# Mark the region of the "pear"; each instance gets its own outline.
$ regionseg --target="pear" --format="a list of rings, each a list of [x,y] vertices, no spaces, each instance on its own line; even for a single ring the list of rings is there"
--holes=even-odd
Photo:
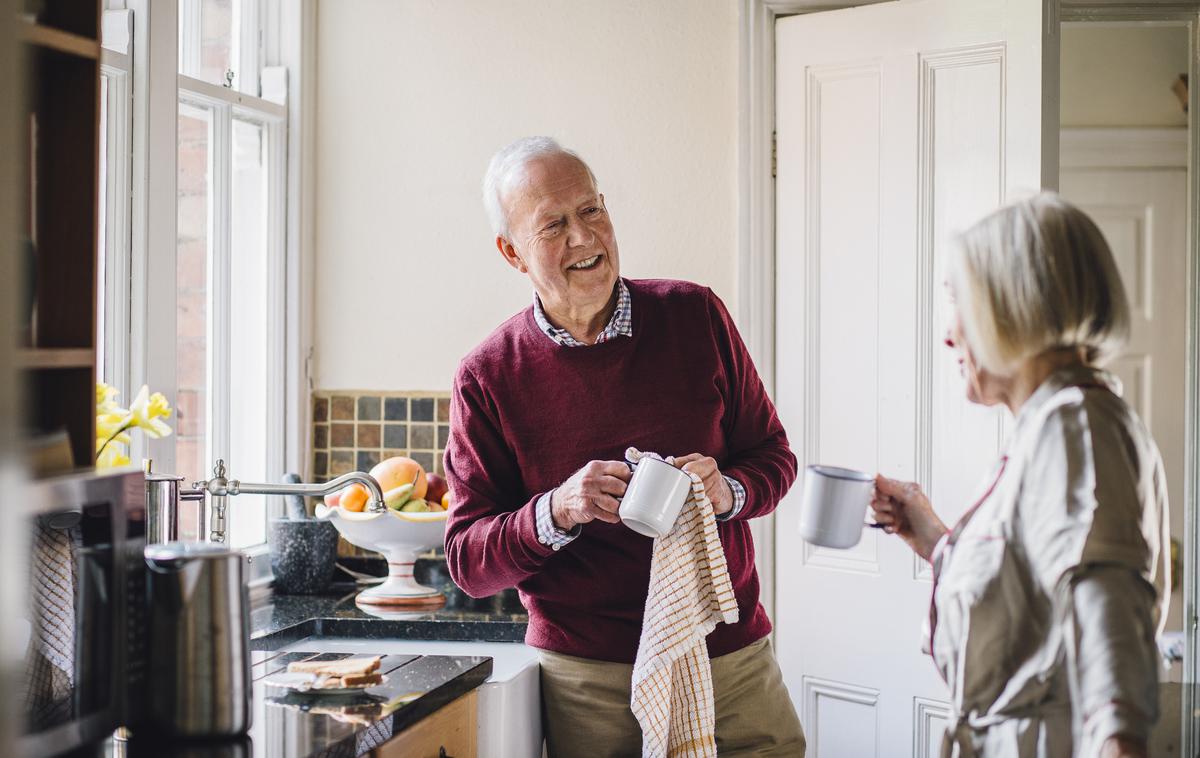
[[[424,499],[412,499],[403,504],[399,509],[400,511],[407,512],[429,512],[429,507]]]
[[[389,490],[384,493],[384,502],[390,508],[400,510],[409,500],[414,490],[414,486],[411,482]]]

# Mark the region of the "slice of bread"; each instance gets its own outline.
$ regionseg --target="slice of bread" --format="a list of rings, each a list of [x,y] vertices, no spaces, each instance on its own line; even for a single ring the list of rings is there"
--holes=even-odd
[[[377,673],[371,673],[363,675],[353,675],[343,676],[341,680],[343,687],[355,687],[376,685],[382,683],[383,677]]]
[[[330,677],[363,676],[375,671],[380,667],[381,656],[374,656],[370,657],[353,658],[330,661],[305,661],[293,662],[288,665],[288,672],[300,672],[311,673]]]

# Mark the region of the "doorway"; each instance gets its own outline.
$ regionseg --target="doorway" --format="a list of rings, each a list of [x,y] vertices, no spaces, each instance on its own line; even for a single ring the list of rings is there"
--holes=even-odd
[[[1159,445],[1166,471],[1171,509],[1171,536],[1180,560],[1173,565],[1174,586],[1164,648],[1172,662],[1160,689],[1160,717],[1150,755],[1180,755],[1181,686],[1184,660],[1168,653],[1182,646],[1184,610],[1181,548],[1185,541],[1186,428],[1182,408],[1186,406],[1188,289],[1187,200],[1188,186],[1186,83],[1190,45],[1187,25],[1066,23],[1061,31],[1060,192],[1094,218],[1116,257],[1133,316],[1131,341],[1110,367],[1122,381],[1125,399],[1136,409]]]
[[[1077,125],[1060,120],[1060,72],[1059,44],[1071,56],[1073,22],[1087,21],[1089,29],[1175,24],[1189,49],[1196,33],[1196,7],[1125,3],[1093,8],[1069,1],[1007,5],[1003,31],[988,31],[986,18],[1000,3],[906,0],[788,18],[770,16],[772,45],[750,45],[752,54],[770,50],[772,69],[756,79],[754,57],[745,66],[751,97],[743,133],[745,228],[741,272],[748,282],[770,281],[771,305],[750,311],[749,331],[762,333],[754,318],[770,316],[771,349],[755,357],[773,369],[769,382],[801,463],[836,462],[915,478],[946,503],[964,500],[1007,433],[1004,417],[943,400],[958,375],[935,350],[942,316],[938,295],[940,249],[946,237],[1018,191],[1057,186],[1097,215],[1123,264],[1124,278],[1139,277],[1142,339],[1117,367],[1145,415],[1174,410],[1153,432],[1177,439],[1179,497],[1172,494],[1172,534],[1195,546],[1200,371],[1196,370],[1200,317],[1197,243],[1188,225],[1195,216],[1197,177],[1187,170],[1188,144],[1196,145],[1196,126],[1177,124],[1167,141],[1182,139],[1184,165],[1081,166],[1075,163],[1097,130],[1080,139]],[[869,532],[853,551],[825,551],[802,544],[796,534],[799,488],[782,504],[775,518],[775,612],[777,649],[787,682],[810,737],[810,755],[935,755],[948,712],[945,688],[919,650],[921,622],[929,597],[929,571],[901,549]],[[1153,754],[1180,754],[1190,748],[1195,719],[1170,724],[1170,716],[1190,712],[1187,688],[1163,699],[1165,739],[1152,748]],[[1178,226],[1162,220],[1183,217],[1182,267],[1166,279],[1183,287],[1182,299],[1155,291],[1157,248],[1177,248]],[[1111,181],[1149,174],[1136,202],[1094,194],[1103,170],[1125,172]],[[753,129],[766,123],[778,130],[778,178],[772,183],[762,164],[764,140]],[[783,2],[749,0],[743,32],[763,29],[764,11],[782,11]],[[1194,616],[1194,581],[1174,595],[1173,629]],[[1150,344],[1159,339],[1184,346],[1182,369],[1169,370],[1171,348]],[[1176,667],[1170,678],[1195,682],[1195,661]],[[1162,328],[1182,303],[1182,336]],[[798,30],[789,46],[779,30],[788,26]],[[1195,575],[1191,549],[1184,575]],[[1173,390],[1155,386],[1175,375]],[[752,230],[767,223],[774,235]],[[1180,401],[1158,400],[1173,391]]]

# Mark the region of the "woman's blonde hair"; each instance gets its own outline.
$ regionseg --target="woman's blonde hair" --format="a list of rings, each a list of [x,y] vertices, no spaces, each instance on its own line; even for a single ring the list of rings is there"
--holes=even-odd
[[[957,301],[965,337],[979,365],[996,374],[1007,375],[1025,359],[1054,348],[1085,348],[1085,358],[1089,364],[1101,365],[1118,352],[1128,336],[1130,324],[1129,306],[1114,258],[1098,227],[1086,214],[1054,193],[1046,192],[996,210],[957,237],[949,263],[949,284]]]

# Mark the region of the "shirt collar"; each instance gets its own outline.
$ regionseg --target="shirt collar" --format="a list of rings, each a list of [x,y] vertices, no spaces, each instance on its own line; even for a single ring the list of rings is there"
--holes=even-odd
[[[632,305],[630,293],[623,280],[618,278],[616,287],[618,295],[616,309],[605,328],[598,337],[595,344],[601,344],[619,336],[632,337]],[[566,347],[582,347],[587,345],[573,338],[568,331],[555,326],[548,320],[539,298],[535,293],[533,309],[535,320],[540,330],[558,345]]]
[[[1020,408],[1016,417],[1012,437],[1017,437],[1019,430],[1025,426],[1052,397],[1060,391],[1069,387],[1097,387],[1109,390],[1114,394],[1120,396],[1123,389],[1119,378],[1107,371],[1090,366],[1076,365],[1057,370],[1045,379]]]

